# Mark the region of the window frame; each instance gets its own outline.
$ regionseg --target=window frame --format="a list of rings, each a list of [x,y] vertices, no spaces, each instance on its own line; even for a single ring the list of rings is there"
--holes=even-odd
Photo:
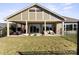
[[[35,12],[35,9],[30,9],[29,12]]]
[[[72,31],[73,29],[73,24],[67,24],[66,27],[66,31]]]

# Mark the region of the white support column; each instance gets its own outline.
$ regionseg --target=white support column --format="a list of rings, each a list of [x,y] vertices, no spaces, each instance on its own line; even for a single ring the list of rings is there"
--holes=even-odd
[[[9,22],[7,20],[7,36],[9,36]]]
[[[27,36],[28,29],[28,25],[26,20],[26,28],[25,26],[26,30],[26,34]]]
[[[46,20],[44,18],[44,11],[42,11],[42,20],[44,20],[44,34],[46,37]]]
[[[46,21],[44,21],[44,33],[46,36]]]
[[[26,29],[26,36],[27,34],[27,29],[28,31],[28,35],[30,33],[29,26],[27,23],[27,22],[30,18],[29,15],[30,17],[29,12],[29,8],[28,10],[28,20],[26,22],[26,26],[27,24]],[[28,27],[27,28],[27,26],[28,26]]]
[[[22,14],[21,12],[21,21],[23,19]]]
[[[62,35],[64,35],[64,20],[62,23]]]

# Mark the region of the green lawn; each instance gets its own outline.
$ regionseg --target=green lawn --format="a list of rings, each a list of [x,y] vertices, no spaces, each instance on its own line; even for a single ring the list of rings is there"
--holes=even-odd
[[[27,37],[23,36],[19,37],[21,36],[17,37],[8,37],[0,38],[0,54],[18,54],[18,52],[22,52],[35,51],[52,51],[52,53],[67,53],[64,51],[76,51],[77,47],[77,44],[68,40],[67,41],[64,37],[56,36],[52,37],[54,36],[30,36],[32,37],[28,36]]]
[[[73,42],[77,44],[77,34],[68,34],[64,36],[65,39]]]

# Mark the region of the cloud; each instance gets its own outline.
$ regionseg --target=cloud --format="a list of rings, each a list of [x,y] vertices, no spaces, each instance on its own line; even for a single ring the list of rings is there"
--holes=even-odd
[[[47,7],[51,10],[55,12],[60,13],[61,12],[65,14],[66,13],[71,12],[71,11],[73,7],[73,5],[72,7],[73,3],[64,3],[60,4],[49,4],[45,6]],[[57,7],[60,6],[62,7]]]
[[[61,11],[64,12],[70,12],[73,8],[72,3],[63,3],[62,6]]]
[[[61,3],[63,4],[59,4],[62,6],[70,6],[74,3]]]
[[[72,3],[65,3],[62,5],[67,6],[72,5]]]
[[[61,4],[63,5],[61,9],[60,8],[60,12],[64,14],[68,14],[72,12],[73,8],[74,8],[72,3],[63,3],[65,4]]]
[[[52,3],[48,4],[44,4],[44,6],[50,10],[57,12],[58,11],[58,7],[54,4],[50,4]]]
[[[64,10],[69,10],[73,8],[72,6],[67,6],[62,9]]]

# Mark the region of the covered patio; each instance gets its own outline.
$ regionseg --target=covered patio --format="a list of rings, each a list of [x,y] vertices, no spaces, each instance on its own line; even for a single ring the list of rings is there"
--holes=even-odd
[[[42,35],[49,36],[57,35],[58,34],[59,35],[62,35],[63,34],[62,29],[60,29],[60,33],[59,34],[58,33],[58,28],[57,24],[60,23],[62,22],[60,22],[46,21],[11,21],[11,25],[10,22],[7,22],[7,34],[8,36],[13,35],[20,35],[33,36],[38,36]],[[14,26],[16,28],[10,28]],[[63,23],[62,24],[63,26]]]

